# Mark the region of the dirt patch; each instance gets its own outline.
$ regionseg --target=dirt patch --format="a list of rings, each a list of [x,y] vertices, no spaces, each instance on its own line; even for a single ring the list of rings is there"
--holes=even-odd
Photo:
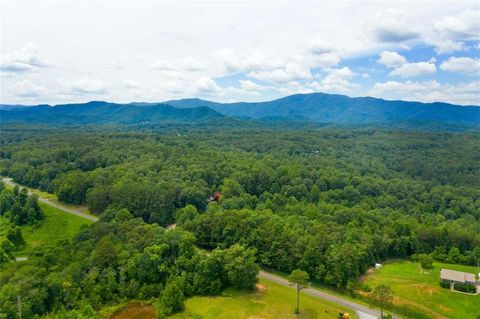
[[[263,284],[258,284],[254,285],[256,286],[256,291],[259,292],[264,292],[266,290],[266,286]]]
[[[135,302],[129,304],[115,313],[108,318],[111,319],[156,319],[155,309],[152,305],[148,304],[144,304],[139,302]]]

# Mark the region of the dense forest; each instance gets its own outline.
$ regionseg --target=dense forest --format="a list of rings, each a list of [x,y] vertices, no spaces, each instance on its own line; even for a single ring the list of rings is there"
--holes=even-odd
[[[181,295],[214,294],[227,286],[242,288],[240,281],[252,287],[256,272],[255,263],[284,272],[300,269],[307,271],[312,279],[325,284],[349,288],[354,286],[359,276],[375,263],[391,258],[406,258],[416,254],[428,254],[438,261],[475,265],[480,258],[480,146],[478,133],[443,133],[372,129],[343,130],[339,129],[226,129],[213,127],[208,130],[183,129],[154,132],[90,130],[6,130],[2,131],[0,157],[1,173],[22,184],[54,193],[65,203],[86,204],[102,221],[84,230],[71,242],[55,251],[38,252],[38,259],[17,268],[13,278],[2,277],[1,302],[14,306],[16,289],[27,291],[43,290],[38,306],[32,304],[32,313],[41,314],[57,309],[59,305],[88,312],[87,304],[94,308],[125,298],[156,298],[172,311],[177,309],[169,295],[171,290],[182,291]],[[240,255],[246,269],[236,269],[232,261]],[[216,191],[222,194],[218,201],[206,202]],[[177,223],[177,230],[165,231],[164,227]],[[12,265],[6,265],[4,271],[11,271]]]

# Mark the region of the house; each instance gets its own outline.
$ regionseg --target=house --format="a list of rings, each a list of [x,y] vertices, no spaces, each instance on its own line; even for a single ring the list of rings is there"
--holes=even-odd
[[[476,282],[476,279],[474,274],[457,271],[446,269],[441,269],[440,274],[441,281],[442,280],[450,283],[451,290],[452,289],[453,289],[455,283],[468,284],[475,286]]]

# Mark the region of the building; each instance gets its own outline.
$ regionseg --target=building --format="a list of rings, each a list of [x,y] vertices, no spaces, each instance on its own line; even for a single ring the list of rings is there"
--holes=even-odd
[[[450,283],[451,289],[453,289],[455,283],[468,284],[470,284],[474,286],[476,285],[476,279],[474,274],[457,271],[446,269],[441,269],[440,274],[441,281],[442,280]]]

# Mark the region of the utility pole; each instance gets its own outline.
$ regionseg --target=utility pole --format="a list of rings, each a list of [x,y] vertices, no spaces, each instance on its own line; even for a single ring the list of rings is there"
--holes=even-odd
[[[22,311],[21,307],[22,309],[21,302],[22,304],[21,295],[17,295],[17,299],[18,313],[19,319],[23,318],[22,317]]]

